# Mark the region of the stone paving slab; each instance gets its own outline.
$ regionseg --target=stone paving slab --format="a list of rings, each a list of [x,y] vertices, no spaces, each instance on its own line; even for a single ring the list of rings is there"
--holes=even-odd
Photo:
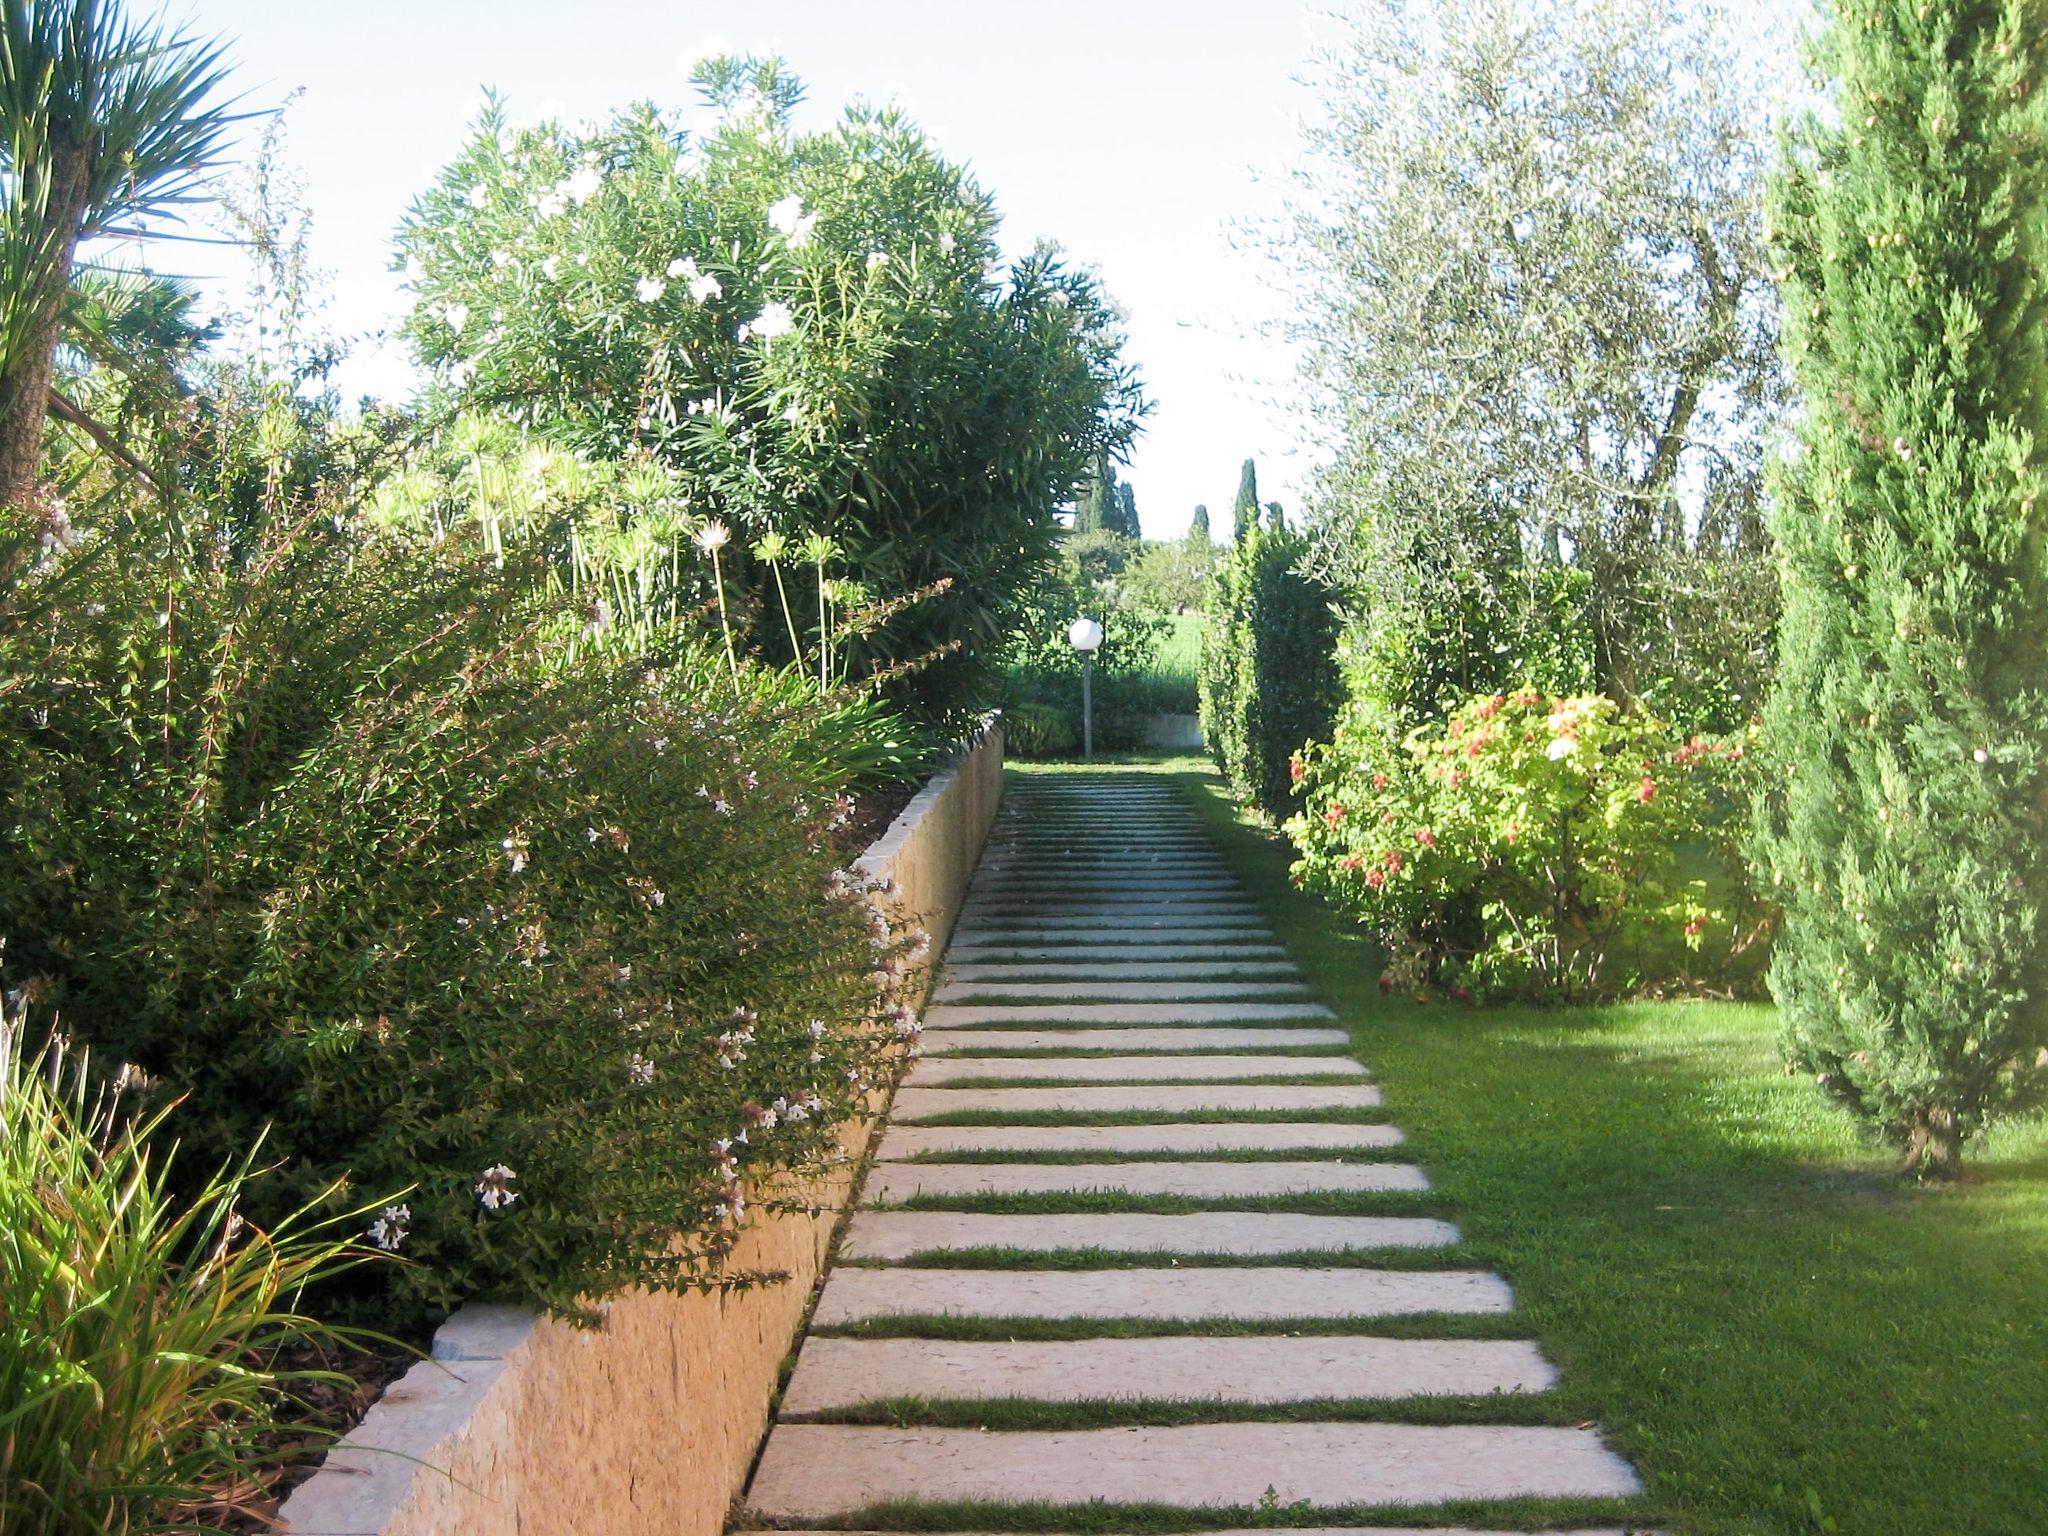
[[[1208,1401],[1267,1404],[1327,1400],[1395,1399],[1426,1396],[1542,1393],[1555,1386],[1556,1373],[1531,1342],[1502,1340],[1407,1340],[1364,1337],[1181,1337],[1044,1342],[812,1339],[804,1345],[781,1405],[785,1417],[813,1416],[895,1397],[949,1401],[1016,1399],[1045,1402],[1126,1401]]]
[[[1381,1092],[1377,1085],[1339,1082],[1329,1084],[1066,1086],[995,1088],[902,1088],[896,1093],[892,1116],[899,1124],[959,1113],[1099,1113],[1141,1112],[1194,1115],[1207,1111],[1309,1112],[1328,1109],[1369,1109],[1381,1106]]]
[[[1289,960],[1244,958],[1198,961],[1111,961],[1077,963],[1062,959],[1022,960],[1007,962],[948,962],[943,970],[948,982],[956,984],[1026,980],[1040,982],[1215,981],[1266,977],[1297,978],[1302,973]]]
[[[1135,1002],[1050,1002],[1022,1005],[935,1004],[926,1010],[922,1020],[927,1030],[991,1025],[1066,1023],[1080,1025],[1227,1025],[1245,1023],[1300,1021],[1328,1021],[1336,1016],[1326,1005],[1313,1002],[1248,1002],[1139,1003]]]
[[[983,1433],[970,1430],[784,1425],[773,1434],[753,1480],[747,1503],[758,1515],[781,1520],[844,1517],[871,1504],[895,1500],[1150,1503],[1182,1508],[1258,1506],[1264,1498],[1316,1508],[1520,1497],[1626,1497],[1641,1491],[1633,1472],[1589,1430],[1526,1427],[1251,1423],[1055,1432]]]
[[[1027,919],[979,925],[963,921],[954,933],[960,942],[1043,942],[1037,936],[1057,937],[1077,932],[1085,936],[1110,930],[1101,917],[1049,912],[1041,912]],[[1164,916],[1122,913],[1115,929],[1172,931],[1182,935],[1176,942],[1192,942],[1191,935],[1206,939],[1226,929],[1270,942],[1275,936],[1262,920],[1226,915],[1194,914]]]
[[[927,1315],[989,1318],[1184,1321],[1229,1319],[1247,1322],[1432,1314],[1497,1315],[1512,1311],[1513,1291],[1500,1276],[1478,1271],[1394,1271],[1357,1268],[1239,1268],[1202,1266],[1095,1270],[837,1269],[828,1277],[813,1322],[820,1327],[839,1327],[879,1317]]]
[[[1032,918],[1051,910],[1065,918],[1176,918],[1176,914],[1197,918],[1257,918],[1261,911],[1239,895],[1218,895],[1213,891],[1199,895],[1152,895],[1147,890],[1124,897],[1091,893],[1059,901],[1040,901],[1016,895],[970,895],[961,907],[961,920],[1005,915],[1009,918]]]
[[[1388,1248],[1430,1248],[1456,1243],[1459,1233],[1450,1223],[1430,1218],[1314,1215],[1258,1212],[1203,1212],[1189,1215],[1115,1214],[1010,1215],[935,1211],[884,1212],[858,1211],[850,1220],[841,1249],[842,1260],[899,1261],[917,1254],[992,1247],[1046,1254],[1092,1248],[1118,1252],[1252,1257],[1315,1252],[1335,1253]]]
[[[1211,944],[1189,944],[1167,939],[1157,939],[1141,934],[1121,943],[1102,941],[1068,945],[988,944],[956,944],[948,947],[948,965],[957,969],[957,964],[1018,963],[1042,961],[1069,964],[1098,961],[1114,964],[1141,964],[1178,960],[1226,962],[1286,957],[1283,945],[1245,941],[1222,941]]]
[[[1180,1051],[1339,1046],[1349,1045],[1349,1035],[1341,1030],[1268,1026],[1249,1028],[1148,1028],[1040,1030],[1026,1029],[979,1030],[957,1029],[928,1034],[923,1045],[928,1058],[970,1050],[1031,1051]]]
[[[1527,1536],[1526,1532],[1481,1531],[1466,1527],[1432,1527],[1428,1528],[1375,1526],[1370,1528],[1287,1527],[1287,1536]],[[784,1528],[776,1531],[741,1531],[734,1536],[901,1536],[892,1532],[838,1532],[795,1531]],[[1608,1527],[1551,1531],[1544,1536],[1657,1536],[1654,1532]],[[1255,1530],[1208,1532],[1203,1536],[1272,1536],[1273,1526]],[[978,1532],[970,1536],[989,1536]]]
[[[1135,958],[1156,944],[1232,944],[1273,944],[1275,931],[1260,924],[1229,924],[1215,928],[1185,928],[1180,924],[1133,926],[1127,923],[1105,929],[1100,923],[1080,928],[1044,928],[1012,936],[1009,928],[983,928],[956,935],[960,954],[981,948],[1048,948],[1070,944],[1112,944]]]
[[[1185,1122],[1149,1125],[1073,1126],[982,1126],[932,1127],[892,1124],[885,1130],[877,1156],[887,1162],[919,1156],[976,1153],[1081,1152],[1104,1156],[1175,1152],[1189,1154],[1240,1151],[1324,1150],[1339,1152],[1388,1148],[1402,1144],[1404,1135],[1396,1125],[1320,1122]]]
[[[1308,989],[1304,982],[1282,979],[1239,981],[1219,980],[1157,981],[1041,982],[996,979],[983,981],[950,981],[940,985],[933,997],[943,1003],[969,1001],[980,998],[1012,998],[1025,1000],[1163,1002],[1256,998],[1286,998],[1306,996]]]
[[[986,1164],[878,1163],[866,1181],[862,1198],[871,1203],[901,1202],[918,1196],[941,1197],[1105,1191],[1136,1195],[1179,1196],[1198,1199],[1252,1198],[1327,1192],[1421,1192],[1430,1188],[1424,1173],[1415,1165],[1381,1161],[1189,1162],[1144,1161],[1132,1163],[1052,1164]]]
[[[1354,1079],[1371,1075],[1361,1063],[1346,1057],[1311,1057],[1252,1054],[1185,1055],[1144,1055],[1097,1057],[967,1058],[929,1057],[919,1060],[905,1080],[907,1087],[920,1088],[1027,1078],[1076,1083],[1136,1083],[1225,1082],[1238,1079],[1283,1076],[1309,1078]]]

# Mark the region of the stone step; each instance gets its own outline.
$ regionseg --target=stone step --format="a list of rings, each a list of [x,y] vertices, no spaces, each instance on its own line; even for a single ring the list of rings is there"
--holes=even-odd
[[[804,1345],[781,1405],[785,1420],[816,1416],[888,1399],[981,1400],[1277,1403],[1548,1392],[1557,1375],[1532,1342],[1501,1340],[1404,1340],[1362,1336],[1254,1337],[1176,1337],[1045,1342],[813,1339]]]
[[[905,1081],[908,1088],[920,1088],[1021,1079],[1042,1079],[1048,1082],[1112,1083],[1226,1082],[1239,1079],[1280,1076],[1327,1079],[1367,1078],[1370,1074],[1361,1063],[1346,1057],[1311,1057],[1253,1054],[1151,1055],[1094,1057],[970,1058],[927,1057],[917,1062]]]
[[[1326,1021],[1336,1017],[1326,1005],[1313,1002],[1280,1001],[1161,1003],[1117,1002],[1065,1002],[1047,1002],[1027,1004],[935,1004],[926,1010],[923,1019],[926,1030],[1031,1023],[1111,1026],[1124,1025],[1190,1026],[1293,1021]]]
[[[1633,1471],[1590,1430],[1541,1427],[1445,1426],[1374,1423],[1251,1423],[1014,1433],[856,1426],[781,1425],[772,1432],[746,1499],[755,1514],[781,1521],[838,1518],[883,1502],[1108,1503],[1203,1507],[1420,1505],[1480,1499],[1630,1497],[1641,1490]]]
[[[1096,941],[1066,945],[967,944],[953,943],[947,950],[948,963],[975,964],[1048,962],[1067,964],[1100,961],[1116,964],[1147,964],[1182,960],[1226,962],[1238,960],[1250,961],[1285,957],[1286,949],[1281,944],[1242,941],[1195,944],[1155,939],[1140,934],[1125,942],[1111,942],[1106,934]]]
[[[1255,1162],[1229,1161],[1178,1163],[1145,1161],[1130,1163],[1056,1164],[985,1164],[879,1163],[869,1174],[862,1197],[870,1203],[902,1202],[917,1197],[958,1197],[1103,1191],[1135,1195],[1178,1196],[1196,1199],[1252,1198],[1328,1192],[1420,1192],[1430,1188],[1423,1172],[1414,1165],[1382,1161],[1340,1162],[1306,1161]]]
[[[1320,1320],[1424,1314],[1497,1315],[1512,1311],[1512,1289],[1497,1274],[1458,1270],[1389,1271],[1360,1268],[1192,1267],[1094,1270],[837,1269],[827,1278],[813,1322],[819,1327],[840,1327],[882,1317],[929,1316],[1034,1319],[1146,1320],[1159,1322]]]
[[[884,1132],[877,1155],[885,1162],[927,1155],[1026,1153],[1086,1153],[1103,1157],[1149,1153],[1193,1154],[1240,1151],[1325,1150],[1337,1152],[1383,1149],[1401,1144],[1405,1138],[1397,1126],[1382,1124],[1348,1124],[1325,1122],[1192,1122],[1148,1125],[927,1127],[892,1123]]]
[[[1108,930],[1101,917],[1048,912],[1030,918],[1001,923],[971,923],[963,920],[955,930],[954,939],[967,943],[966,935],[990,936],[996,942],[1031,942],[1034,935],[1057,935],[1078,932],[1085,936]],[[1233,934],[1252,929],[1250,936],[1270,942],[1275,936],[1261,921],[1228,915],[1188,914],[1173,916],[1123,913],[1117,926],[1129,930],[1169,930],[1206,939],[1225,929]],[[1175,942],[1193,942],[1192,938],[1182,937]]]
[[[1370,1527],[1286,1527],[1287,1536],[1527,1536],[1527,1532],[1481,1531],[1464,1526],[1423,1528],[1374,1526]],[[774,1531],[740,1531],[734,1536],[897,1536],[897,1533],[792,1530],[784,1528]],[[1655,1536],[1651,1533],[1613,1527],[1555,1530],[1547,1536]],[[1259,1529],[1207,1532],[1203,1536],[1272,1536],[1274,1526]],[[987,1536],[987,1533],[950,1533],[950,1536]]]
[[[1029,980],[1040,982],[1120,982],[1158,980],[1191,982],[1269,977],[1294,978],[1301,974],[1293,962],[1282,959],[1072,962],[1048,959],[1037,961],[947,963],[943,972],[950,984]]]
[[[1248,1028],[1218,1028],[1150,1029],[1146,1028],[1047,1030],[1017,1029],[991,1030],[949,1030],[928,1034],[923,1045],[927,1056],[942,1056],[970,1050],[1085,1052],[1090,1051],[1181,1051],[1340,1046],[1350,1044],[1347,1033],[1334,1029],[1307,1029],[1267,1026]]]
[[[1261,924],[1231,924],[1217,928],[1185,928],[1181,925],[1105,928],[1099,925],[1092,928],[976,928],[954,933],[948,954],[981,948],[1048,948],[1070,944],[1113,944],[1134,958],[1157,944],[1230,944],[1273,944],[1275,932]]]
[[[1184,1215],[1120,1214],[989,1214],[935,1211],[859,1211],[850,1219],[841,1248],[842,1260],[892,1262],[921,1254],[989,1247],[1044,1253],[1097,1249],[1116,1252],[1250,1257],[1316,1252],[1337,1253],[1392,1248],[1430,1248],[1456,1243],[1459,1233],[1452,1224],[1432,1218],[1317,1215],[1257,1212],[1206,1212]]]
[[[1068,1001],[1174,1002],[1251,998],[1299,998],[1309,991],[1304,982],[1281,979],[1240,981],[1216,980],[1101,981],[1097,982],[1061,981],[1043,982],[993,979],[944,982],[933,995],[936,1003],[968,1002],[978,999],[1010,999]]]
[[[1370,1083],[1335,1082],[1330,1084],[1065,1086],[993,1088],[902,1088],[896,1093],[891,1117],[899,1124],[963,1113],[1013,1114],[1032,1113],[1158,1113],[1197,1117],[1206,1112],[1311,1112],[1330,1109],[1369,1109],[1381,1106],[1381,1089]]]

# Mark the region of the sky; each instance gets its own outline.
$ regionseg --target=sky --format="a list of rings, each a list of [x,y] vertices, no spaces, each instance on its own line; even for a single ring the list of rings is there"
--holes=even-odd
[[[635,99],[690,106],[689,64],[706,51],[777,51],[810,89],[798,126],[828,123],[852,94],[897,100],[996,197],[1012,254],[1047,236],[1095,268],[1128,317],[1129,349],[1156,407],[1126,469],[1148,537],[1179,536],[1198,501],[1225,530],[1242,459],[1257,457],[1262,497],[1296,507],[1307,468],[1289,422],[1265,403],[1284,394],[1292,359],[1256,332],[1277,303],[1259,260],[1233,252],[1229,224],[1275,211],[1277,179],[1294,152],[1305,93],[1294,81],[1308,60],[1315,21],[1296,0],[1047,0],[1026,7],[983,0],[758,0],[750,5],[597,0],[188,0],[174,11],[199,32],[225,38],[246,107],[269,108],[302,89],[288,119],[287,158],[301,169],[314,218],[313,261],[329,275],[328,326],[360,340],[338,380],[345,393],[405,394],[412,376],[402,346],[374,339],[399,313],[400,292],[389,266],[391,236],[406,206],[457,148],[485,86],[506,96],[514,116],[600,117]],[[227,286],[234,259],[208,247],[181,246],[174,264]]]

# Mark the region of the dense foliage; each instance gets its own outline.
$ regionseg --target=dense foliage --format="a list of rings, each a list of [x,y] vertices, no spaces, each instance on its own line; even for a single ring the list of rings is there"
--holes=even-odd
[[[1290,327],[1307,360],[1303,400],[1316,434],[1336,447],[1309,505],[1316,568],[1345,593],[1369,667],[1416,724],[1460,693],[1505,689],[1563,598],[1590,641],[1591,675],[1578,684],[1650,706],[1695,728],[1727,729],[1751,718],[1768,674],[1774,595],[1760,506],[1762,447],[1781,389],[1759,203],[1769,116],[1717,10],[1658,0],[1437,0],[1365,8],[1322,62],[1297,208],[1275,245],[1300,296]]]
[[[1419,728],[1391,748],[1379,721],[1351,719],[1330,745],[1313,747],[1291,766],[1303,804],[1285,828],[1301,852],[1295,874],[1376,929],[1390,946],[1389,985],[1441,981],[1455,989],[1574,998],[1631,990],[1650,981],[1709,978],[1724,984],[1745,974],[1761,930],[1742,900],[1735,846],[1741,801],[1734,788],[1748,755],[1745,743],[1680,738],[1662,722],[1597,695],[1560,697],[1527,687],[1466,701],[1441,725]]]
[[[2048,479],[2039,460],[2048,422],[2048,138],[2039,84],[2048,62],[2048,10],[2034,0],[1950,4],[1837,4],[1815,63],[1833,85],[1833,105],[1793,139],[1777,190],[1774,226],[1786,269],[1788,349],[1805,404],[1799,455],[1779,476],[1773,512],[1787,593],[1780,671],[1767,715],[1767,741],[1780,771],[1761,807],[1761,860],[1787,916],[1772,975],[1794,1060],[1904,1148],[1907,1165],[1952,1175],[1966,1138],[1998,1113],[2039,1101],[2048,1085],[2048,949],[2040,923],[2048,889]]]
[[[12,980],[84,1038],[186,1098],[176,1118],[192,1169],[219,1164],[273,1123],[271,1149],[288,1161],[267,1198],[290,1203],[344,1177],[371,1194],[407,1187],[402,1287],[443,1304],[470,1293],[535,1299],[562,1310],[630,1283],[682,1283],[720,1248],[740,1211],[740,1177],[812,1163],[836,1151],[829,1124],[859,1110],[893,1037],[883,1011],[906,949],[852,899],[825,840],[839,781],[831,703],[673,634],[663,650],[561,644],[537,574],[474,539],[383,530],[343,507],[273,508],[252,528],[198,506],[138,504],[82,541],[13,516],[0,534],[0,767],[13,834],[0,847],[0,921]]]
[[[1059,566],[1035,587],[1006,654],[1006,748],[1025,758],[1074,756],[1081,744],[1081,657],[1068,640],[1069,628],[1077,618],[1092,618],[1103,626],[1104,638],[1093,659],[1092,686],[1095,744],[1099,750],[1122,751],[1142,745],[1144,714],[1150,712],[1141,682],[1155,660],[1166,626],[1163,620],[1129,600],[1117,579],[1094,577],[1086,563],[1092,542],[1122,536],[1101,533],[1070,535]]]
[[[1342,693],[1335,651],[1338,627],[1329,589],[1300,568],[1304,547],[1299,537],[1253,524],[1219,560],[1199,671],[1199,710],[1204,740],[1234,792],[1276,819],[1286,816],[1291,799],[1289,763],[1307,742],[1329,737]]]
[[[1056,508],[1132,435],[1141,408],[1133,375],[1118,359],[1119,325],[1094,280],[1043,248],[999,274],[993,202],[896,110],[856,104],[830,132],[796,134],[788,117],[800,90],[772,61],[716,60],[700,69],[700,82],[723,116],[713,132],[692,138],[652,108],[636,108],[587,133],[553,122],[513,129],[495,105],[407,219],[399,243],[418,302],[407,332],[445,393],[510,416],[585,457],[672,470],[680,483],[673,511],[735,530],[731,576],[748,594],[737,617],[772,658],[817,644],[802,613],[787,637],[773,572],[746,552],[762,538],[833,540],[854,600],[930,592],[849,644],[849,677],[929,658],[929,665],[888,675],[889,690],[934,720],[986,703],[996,657],[1057,540]],[[696,571],[677,600],[687,608],[706,594]]]

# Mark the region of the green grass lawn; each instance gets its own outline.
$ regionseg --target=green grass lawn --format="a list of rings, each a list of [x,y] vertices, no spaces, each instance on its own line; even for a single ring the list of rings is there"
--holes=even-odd
[[[1202,639],[1207,623],[1207,616],[1200,614],[1166,615],[1165,622],[1170,626],[1155,657],[1152,670],[1159,673],[1181,675],[1193,680],[1198,672]]]
[[[1769,1006],[1681,1002],[1570,1009],[1427,1007],[1379,996],[1377,951],[1355,928],[1288,884],[1286,846],[1240,821],[1210,773],[1187,761],[1155,767],[1184,787],[1320,996],[1339,1011],[1439,1192],[1438,1211],[1462,1224],[1468,1254],[1502,1271],[1517,1287],[1519,1319],[1563,1369],[1563,1420],[1599,1420],[1648,1481],[1644,1515],[1675,1535],[1824,1531],[1972,1536],[2048,1532],[2048,1128],[2038,1121],[2009,1128],[1973,1150],[1973,1179],[1952,1190],[1904,1186],[1889,1173],[1889,1160],[1803,1078],[1783,1071]]]

